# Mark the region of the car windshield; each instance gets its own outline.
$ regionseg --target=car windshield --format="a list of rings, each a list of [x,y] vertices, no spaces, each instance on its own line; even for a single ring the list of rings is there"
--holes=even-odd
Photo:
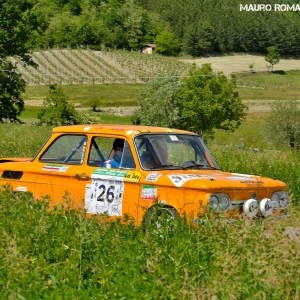
[[[195,135],[181,134],[170,133],[166,134],[145,134],[137,136],[134,141],[142,168],[146,170],[165,169],[219,169],[219,168],[199,136]]]

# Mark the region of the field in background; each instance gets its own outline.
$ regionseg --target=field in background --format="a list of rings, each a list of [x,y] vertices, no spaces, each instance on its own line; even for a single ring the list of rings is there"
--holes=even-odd
[[[221,145],[236,145],[243,144],[247,147],[269,149],[270,145],[263,139],[262,129],[264,124],[264,118],[268,113],[274,100],[300,99],[300,71],[295,69],[300,69],[298,60],[282,60],[275,67],[275,73],[268,72],[263,68],[266,64],[262,56],[246,55],[241,55],[218,57],[213,57],[181,61],[181,58],[168,58],[157,55],[143,55],[134,52],[114,51],[105,53],[86,50],[51,50],[42,52],[36,52],[33,56],[40,65],[37,70],[27,69],[19,69],[23,72],[39,72],[38,77],[31,77],[30,84],[22,96],[25,101],[25,109],[20,118],[27,123],[35,121],[37,113],[42,105],[49,89],[47,82],[43,82],[41,78],[51,70],[51,83],[59,75],[64,93],[68,96],[71,102],[79,109],[91,110],[90,102],[95,99],[98,103],[99,112],[91,113],[103,123],[131,124],[130,115],[137,103],[137,98],[140,90],[145,87],[146,77],[167,75],[168,71],[173,71],[184,76],[193,61],[199,65],[210,62],[216,71],[223,71],[229,74],[229,69],[236,72],[239,95],[249,107],[247,120],[235,133],[217,132],[215,142]],[[113,83],[100,83],[99,81],[90,79],[101,75],[103,79],[114,75]],[[75,74],[83,76],[84,80],[74,80],[70,85],[69,76]],[[249,71],[248,64],[254,63],[253,73]],[[128,78],[136,78],[140,76],[140,80],[129,80]],[[126,84],[121,77],[127,77]],[[131,107],[131,110],[124,110]],[[35,80],[40,77],[40,81]]]
[[[265,61],[264,56],[260,55],[256,55],[244,54],[240,55],[236,53],[235,55],[231,55],[211,57],[205,57],[201,58],[189,59],[184,60],[185,62],[196,63],[198,67],[205,63],[211,63],[213,69],[216,72],[222,71],[226,74],[235,73],[248,73],[250,70],[250,65],[253,65],[252,71],[257,72],[264,72],[269,71],[268,63]],[[300,69],[300,60],[296,59],[289,59],[281,58],[280,62],[274,66],[274,71],[286,70],[295,70]]]
[[[267,72],[266,63],[263,56],[247,55],[241,55],[192,59],[172,58],[156,55],[143,55],[137,52],[119,51],[104,52],[79,49],[79,50],[52,49],[52,50],[31,53],[39,68],[25,67],[18,61],[18,69],[23,75],[28,84],[26,92],[23,96],[26,105],[35,105],[45,99],[49,84],[57,83],[63,87],[64,91],[75,105],[88,107],[91,100],[97,100],[100,107],[106,107],[135,106],[139,90],[154,77],[166,76],[170,72],[174,72],[180,76],[186,76],[192,62],[199,66],[203,63],[211,63],[214,71],[222,71],[228,75],[233,72],[237,75],[237,90],[243,100],[259,100],[300,99],[300,71],[300,60],[294,60],[282,59],[279,64],[274,66],[275,73]],[[251,73],[249,68],[250,64],[255,64]],[[14,62],[18,60],[11,58]]]
[[[53,49],[51,50],[31,53],[33,60],[38,64],[37,68],[29,66],[25,66],[16,58],[10,58],[13,63],[18,62],[18,71],[22,73],[28,85],[44,85],[56,83],[61,85],[66,84],[88,84],[119,83],[143,83],[147,82],[153,77],[163,76],[170,72],[174,72],[180,75],[186,75],[191,64],[182,61],[175,58],[167,57],[156,54],[150,55],[143,55],[138,52],[131,52],[118,50],[107,52],[78,49],[79,50]]]
[[[80,84],[76,85],[65,85],[61,86],[64,92],[68,97],[71,102],[77,106],[88,107],[91,100],[95,99],[99,102],[99,106],[109,107],[110,106],[133,106],[137,105],[137,96],[140,90],[145,85],[139,84],[99,84],[94,86],[85,84],[83,85]],[[49,85],[38,85],[36,86],[26,86],[26,92],[22,96],[25,102],[25,105],[36,106],[41,106],[43,101],[46,97],[49,91]]]

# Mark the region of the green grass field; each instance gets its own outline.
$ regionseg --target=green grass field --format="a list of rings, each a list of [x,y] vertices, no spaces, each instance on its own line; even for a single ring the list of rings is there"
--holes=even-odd
[[[284,74],[272,73],[249,73],[237,75],[237,90],[242,100],[275,100],[300,99],[300,73],[297,71],[288,71]],[[90,100],[97,100],[100,107],[123,106],[136,106],[138,94],[141,89],[146,86],[142,84],[97,84],[93,85],[83,84],[76,85],[62,85],[61,87],[72,103],[79,104],[83,107],[90,107]],[[26,91],[22,96],[24,100],[43,100],[46,98],[49,88],[47,85],[27,86]]]
[[[281,73],[275,73],[267,72],[255,73],[237,74],[237,83],[239,86],[237,90],[243,100],[253,99],[262,100],[284,100],[291,99],[300,100],[300,71],[288,71]]]
[[[49,212],[47,199],[37,201],[29,195],[12,193],[9,189],[0,190],[0,222],[1,226],[0,243],[0,299],[196,299],[298,299],[300,292],[300,240],[299,236],[300,224],[300,183],[300,152],[287,149],[275,149],[265,141],[262,132],[266,113],[251,113],[235,133],[217,131],[215,139],[208,142],[209,149],[222,169],[239,173],[263,175],[286,182],[291,196],[291,203],[288,211],[292,217],[271,222],[263,221],[250,223],[245,220],[230,224],[221,218],[217,223],[210,222],[197,228],[192,228],[184,224],[179,224],[178,230],[172,235],[145,234],[142,229],[134,226],[129,218],[121,222],[100,222],[95,218],[88,219],[83,212],[70,209],[64,212],[60,206]],[[46,126],[37,127],[26,124],[0,124],[0,157],[33,157],[53,129]],[[114,95],[102,86],[95,87],[95,96],[100,91],[104,106],[118,106],[118,93],[132,105],[141,86],[127,85],[128,91],[120,84],[112,87],[119,92]],[[280,89],[267,89],[248,87],[238,88],[242,99],[286,99],[284,85]],[[72,86],[65,90],[72,102],[84,105],[87,99],[82,96],[76,98],[85,88],[81,86]],[[43,99],[46,87],[27,87],[25,100],[36,100]],[[102,123],[130,123],[130,118],[110,115],[99,112]],[[28,106],[21,116],[22,120],[34,120],[40,108]],[[272,74],[268,80],[274,85],[286,75]],[[260,80],[251,74],[242,81]],[[299,85],[295,79],[293,86]]]
[[[139,84],[101,84],[95,85],[80,84],[76,85],[63,85],[61,86],[64,92],[72,103],[80,104],[84,107],[90,107],[89,102],[95,98],[99,102],[99,106],[103,106],[107,107],[112,106],[133,106],[137,105],[136,99],[139,91],[145,85]],[[35,86],[26,86],[26,92],[21,96],[25,100],[44,100],[47,96],[49,89],[48,85],[37,85]]]
[[[300,240],[297,233],[300,228],[300,212],[298,206],[300,195],[299,183],[300,173],[300,155],[297,151],[264,149],[257,151],[250,149],[240,149],[236,143],[224,136],[222,143],[210,141],[209,148],[222,169],[242,173],[259,174],[286,181],[292,200],[289,210],[292,217],[271,222],[263,221],[249,223],[243,219],[232,225],[222,219],[217,223],[210,222],[197,228],[193,228],[181,223],[174,234],[158,236],[150,232],[146,234],[141,229],[134,226],[129,218],[120,222],[101,222],[96,218],[88,219],[82,211],[67,210],[57,207],[53,211],[48,210],[47,199],[36,201],[29,195],[22,193],[13,194],[9,189],[0,190],[0,222],[1,226],[0,245],[0,293],[2,299],[252,299],[297,299],[300,291]],[[0,157],[23,156],[33,156],[51,132],[51,127],[10,124],[0,124]],[[246,134],[250,129],[245,125],[240,134]]]

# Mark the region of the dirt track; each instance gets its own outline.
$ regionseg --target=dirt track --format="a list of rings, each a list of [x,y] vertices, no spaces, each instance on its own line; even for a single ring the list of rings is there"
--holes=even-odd
[[[270,106],[272,102],[271,100],[247,100],[243,102],[249,107],[249,111],[247,112],[266,112],[270,111]],[[108,114],[112,114],[122,116],[130,116],[137,107],[133,106],[134,107],[100,107],[99,110]],[[26,102],[25,100],[25,105],[34,106],[42,106],[43,102],[42,100],[27,100]],[[90,108],[82,108],[78,107],[77,109],[88,110],[90,110]]]

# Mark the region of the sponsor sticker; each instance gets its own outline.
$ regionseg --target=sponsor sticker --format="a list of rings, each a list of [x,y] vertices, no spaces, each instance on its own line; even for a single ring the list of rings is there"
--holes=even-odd
[[[141,175],[141,173],[139,172],[133,172],[129,171],[124,178],[124,181],[127,182],[139,182]]]
[[[93,176],[93,175],[98,177],[101,178],[106,178],[110,177],[116,179],[116,178],[121,181],[128,182],[139,182],[141,175],[141,173],[139,172],[128,171],[124,171],[109,169],[96,169],[92,174],[92,178]]]
[[[156,198],[157,191],[157,187],[155,186],[143,186],[142,189],[142,194],[141,196],[142,200],[155,200]]]
[[[227,177],[227,179],[235,181],[240,181],[240,183],[245,184],[248,186],[260,186],[264,184],[264,182],[255,178],[248,177],[234,176],[229,176],[231,177]]]
[[[215,178],[210,176],[205,175],[189,174],[178,174],[174,175],[168,175],[168,176],[172,182],[176,187],[180,187],[186,182],[192,180],[202,179],[215,180]]]
[[[171,135],[169,136],[172,141],[178,141],[178,140],[177,136],[173,135]]]
[[[255,180],[254,178],[246,177],[241,177],[231,176],[226,178],[230,180],[241,181],[255,181]]]
[[[16,191],[26,192],[27,191],[27,187],[19,186],[16,188]]]
[[[54,164],[45,164],[47,165],[43,166],[42,170],[47,171],[62,172],[66,172],[69,167],[67,166],[58,165]]]
[[[145,181],[152,182],[156,182],[159,177],[163,175],[157,172],[153,171],[154,172],[150,172],[147,176],[145,180]]]

